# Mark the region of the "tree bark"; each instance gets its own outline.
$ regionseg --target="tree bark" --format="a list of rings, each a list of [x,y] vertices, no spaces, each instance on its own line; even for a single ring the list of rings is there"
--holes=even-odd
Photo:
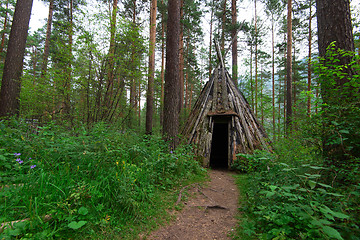
[[[294,67],[294,63],[296,64],[296,52],[295,41],[292,45],[293,49],[292,62],[293,60],[292,75],[292,88],[293,86],[292,93],[293,94],[292,103],[293,110],[292,117],[292,122],[294,123],[292,127],[294,128],[292,129],[296,129],[296,119],[297,101],[297,91],[296,80],[297,82],[296,73],[296,65]]]
[[[166,50],[166,61],[164,99],[164,114],[163,133],[165,138],[170,144],[170,148],[175,148],[178,143],[177,134],[178,134],[179,112],[179,93],[179,75],[178,77],[179,69],[179,45],[180,23],[180,0],[169,0],[168,5],[168,16]]]
[[[318,39],[319,53],[322,58],[326,56],[327,47],[331,44],[329,43],[335,42],[335,48],[355,52],[354,39],[352,29],[351,17],[350,10],[350,4],[349,0],[338,1],[334,0],[324,1],[326,0],[316,0],[317,17],[318,27]],[[337,96],[329,96],[326,92],[326,87],[325,89],[322,84],[321,90],[322,92],[322,97],[325,103],[330,101],[329,97],[334,97],[331,101],[338,102]],[[339,64],[344,65],[350,63],[352,57],[341,57],[339,63]],[[349,81],[347,77],[343,78],[336,79],[338,87],[343,85]],[[347,68],[342,70],[350,76],[353,74],[351,68]]]
[[[137,98],[138,100],[137,94],[138,96],[137,89],[137,84],[136,80],[134,76],[133,75],[130,84],[130,110],[128,122],[130,124],[128,124],[130,128],[134,126],[136,125],[134,124],[137,110],[138,102]],[[136,0],[133,0],[133,11],[132,22],[132,26],[135,30],[136,24]],[[133,64],[135,57],[135,43],[132,43],[131,63],[132,62]]]
[[[209,79],[211,78],[212,70],[212,35],[213,23],[214,7],[214,0],[212,2],[211,8],[211,12],[210,27],[210,33],[209,50]]]
[[[226,0],[224,0],[223,5],[222,21],[222,25],[221,42],[221,51],[224,52],[225,44],[225,26],[226,22],[225,24],[226,18]]]
[[[160,73],[161,81],[161,90],[160,109],[160,124],[163,125],[163,118],[164,100],[164,76],[165,70],[164,72],[165,64],[165,24],[164,13],[162,13],[161,16],[162,21],[161,26],[161,75]],[[163,0],[161,2],[163,5]]]
[[[72,123],[71,105],[70,96],[71,87],[72,73],[72,60],[73,54],[72,56],[73,38],[73,0],[69,0],[69,16],[68,43],[68,63],[66,71],[67,71],[67,74],[64,85],[64,99],[63,101],[64,111],[66,115],[71,122]]]
[[[311,63],[312,55],[311,57],[312,51],[312,10],[312,0],[309,0],[309,17],[308,36],[308,70],[308,75],[307,80],[308,78],[307,86],[308,84],[307,88],[308,94],[309,94],[307,102],[307,112],[309,118],[311,114],[311,93],[310,95],[311,89]]]
[[[104,102],[105,102],[106,107],[107,108],[103,110],[106,115],[112,110],[110,109],[112,98],[113,100],[114,79],[114,68],[115,48],[115,44],[116,24],[118,0],[113,0],[111,17],[110,22],[110,42],[108,58],[107,80],[107,89]],[[106,118],[106,116],[103,117]]]
[[[179,94],[180,98],[179,105],[179,110],[180,114],[183,108],[184,98],[184,41],[183,37],[184,33],[184,29],[183,25],[181,21],[183,18],[184,12],[183,7],[184,9],[184,0],[180,0],[180,28],[179,47],[179,79],[180,83]]]
[[[49,4],[49,10],[47,22],[47,26],[46,37],[45,41],[43,59],[41,73],[41,78],[44,78],[47,71],[48,60],[49,52],[50,39],[51,35],[52,22],[54,5],[54,0],[51,0]]]
[[[149,68],[147,96],[146,105],[146,134],[152,134],[153,118],[153,112],[154,112],[153,108],[154,83],[155,61],[155,54],[156,32],[156,20],[157,4],[157,0],[152,0],[151,2],[150,15],[150,41],[149,52],[150,50],[149,57]]]
[[[262,66],[260,66],[260,102],[261,118],[261,124],[264,125],[264,116],[263,101],[263,73]]]
[[[350,0],[344,0],[340,1],[338,0],[316,0],[317,17],[318,27],[318,36],[319,52],[320,56],[325,56],[326,52],[326,48],[333,42],[336,41],[335,45],[337,48],[349,51],[354,51],[354,40],[353,36],[351,19],[350,10]],[[343,61],[347,61],[344,58]]]
[[[332,77],[334,84],[328,79],[319,78],[321,82],[321,94],[324,104],[323,111],[323,146],[325,158],[328,165],[333,165],[346,168],[351,167],[347,164],[350,157],[359,158],[359,148],[355,148],[360,144],[356,135],[357,125],[356,121],[349,120],[355,112],[352,106],[358,108],[358,88],[348,84],[352,79],[354,73],[352,67],[343,67],[335,70],[342,72],[342,77]],[[338,49],[355,52],[350,10],[350,0],[345,0],[341,1],[337,0],[316,0],[318,35],[319,54],[323,59],[322,63],[327,64],[326,67],[330,69],[335,69],[337,65],[341,66],[350,64],[353,59],[351,55],[345,56],[340,55],[334,56],[339,61],[335,62],[330,58],[326,54],[328,46],[333,42],[336,50]],[[343,133],[337,131],[333,121],[340,121],[337,119],[341,119],[340,128],[348,129],[351,134],[352,140],[348,141],[342,137]],[[334,137],[338,138],[341,137],[341,143],[337,143],[333,141]]]
[[[26,43],[33,0],[18,0],[16,4],[9,40],[8,48],[5,61],[0,96],[0,116],[11,116],[19,114],[20,106],[20,99],[21,79]]]
[[[257,118],[258,114],[258,41],[257,34],[258,36],[257,29],[257,0],[254,1],[255,7],[255,14],[254,18],[255,28],[255,107],[254,105],[255,111],[255,115]]]
[[[254,98],[253,76],[253,47],[251,44],[250,49],[250,84],[251,98],[251,102],[252,110],[254,113],[255,109]]]
[[[287,77],[287,81],[286,108],[286,132],[288,135],[291,131],[292,125],[292,71],[292,0],[288,0],[287,24]]]
[[[272,43],[272,104],[273,130],[274,142],[275,140],[275,131],[276,133],[275,126],[275,52],[274,29],[274,16],[275,15],[271,14],[271,23]]]
[[[140,130],[141,127],[141,91],[142,93],[141,88],[141,80],[139,80],[138,83],[138,108],[137,106],[138,110],[138,126]]]
[[[238,55],[237,54],[237,28],[236,30],[237,22],[237,17],[236,0],[232,0],[232,22],[233,28],[232,33],[232,37],[234,40],[232,47],[232,79],[236,87],[238,85],[237,78],[238,74],[237,73],[238,66],[237,59]]]

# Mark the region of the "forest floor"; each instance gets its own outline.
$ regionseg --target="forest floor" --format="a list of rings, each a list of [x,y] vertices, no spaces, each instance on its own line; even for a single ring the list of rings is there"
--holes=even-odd
[[[238,202],[239,192],[231,172],[219,170],[209,170],[210,181],[201,184],[193,184],[183,188],[180,192],[177,203],[183,208],[179,211],[174,210],[171,214],[175,216],[175,220],[155,231],[146,236],[141,236],[142,239],[169,239],[174,240],[178,239],[185,240],[195,240],[199,239],[203,240],[230,239],[229,234],[235,230],[237,220],[235,219],[238,209]]]

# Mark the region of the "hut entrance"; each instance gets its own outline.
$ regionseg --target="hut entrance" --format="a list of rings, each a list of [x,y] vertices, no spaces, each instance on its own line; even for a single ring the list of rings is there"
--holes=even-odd
[[[228,122],[214,122],[213,132],[212,139],[211,147],[210,162],[210,167],[213,168],[228,168],[228,137],[229,139],[228,132]]]

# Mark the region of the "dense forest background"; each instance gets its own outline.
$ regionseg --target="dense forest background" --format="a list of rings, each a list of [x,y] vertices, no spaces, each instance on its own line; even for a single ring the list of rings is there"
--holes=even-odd
[[[142,131],[145,129],[146,99],[149,71],[149,48],[150,2],[140,1],[51,1],[47,2],[51,16],[43,27],[29,34],[26,49],[21,87],[20,106],[20,115],[27,119],[35,119],[40,121],[57,120],[64,120],[73,125],[80,122],[89,125],[101,121],[117,123],[121,127],[128,127]],[[238,3],[238,18],[233,18],[231,1],[182,1],[181,14],[180,53],[180,110],[183,123],[217,60],[213,39],[219,41],[223,49],[229,46],[235,31],[241,26],[238,33],[237,62],[234,66],[229,53],[226,62],[241,91],[245,94],[255,113],[272,137],[284,135],[285,131],[286,105],[286,54],[287,38],[286,5],[280,1],[242,1]],[[319,109],[319,89],[311,61],[318,56],[316,29],[315,1],[299,1],[292,6],[292,98],[294,119],[299,121],[317,113]],[[153,101],[153,126],[160,132],[164,94],[165,48],[167,12],[166,2],[160,0],[157,4],[156,25],[156,35]],[[3,27],[0,53],[4,63],[15,2],[10,0],[1,2],[2,17],[0,21]],[[358,17],[359,11],[354,4],[352,14],[356,47],[359,43]]]
[[[239,185],[243,193],[243,215],[234,238],[275,239],[359,239],[360,98],[359,94],[360,78],[360,10],[358,1],[318,0],[217,0],[44,0],[48,9],[48,17],[41,28],[28,31],[33,0],[0,0],[0,73],[2,77],[0,97],[0,214],[0,238],[48,239],[69,237],[80,238],[86,233],[94,238],[137,237],[142,228],[150,230],[159,222],[166,221],[166,210],[177,198],[171,192],[178,187],[205,179],[206,173],[192,153],[192,146],[182,145],[181,130],[197,98],[217,63],[214,41],[219,44],[232,79],[245,96],[254,113],[266,130],[272,143],[273,153],[256,151],[253,155],[239,155],[232,168],[247,174],[239,177]],[[16,226],[4,227],[12,222]]]

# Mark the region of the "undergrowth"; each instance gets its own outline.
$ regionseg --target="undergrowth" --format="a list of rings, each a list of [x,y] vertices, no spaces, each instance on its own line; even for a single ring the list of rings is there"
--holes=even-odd
[[[275,153],[259,152],[253,155],[240,155],[236,166],[242,166],[241,162],[248,161],[252,167],[247,169],[237,169],[248,173],[239,176],[237,182],[242,193],[239,221],[239,226],[233,239],[349,239],[353,240],[360,239],[360,185],[358,181],[343,181],[344,177],[338,175],[344,173],[324,166],[318,156],[310,146],[306,146],[295,139],[291,139],[291,144],[287,143],[288,139],[284,139],[275,149]]]
[[[89,130],[85,128],[70,131],[51,123],[42,127],[32,128],[26,122],[14,120],[0,122],[0,224],[18,220],[27,220],[0,229],[0,239],[11,239],[15,237],[24,239],[85,238],[107,239],[134,238],[139,234],[141,225],[148,225],[155,221],[159,222],[166,215],[165,210],[169,203],[177,198],[168,193],[187,179],[193,179],[197,176],[204,176],[204,171],[194,159],[189,146],[180,146],[173,152],[169,151],[165,142],[158,136],[145,137],[130,131],[120,131],[101,123],[97,124]]]

